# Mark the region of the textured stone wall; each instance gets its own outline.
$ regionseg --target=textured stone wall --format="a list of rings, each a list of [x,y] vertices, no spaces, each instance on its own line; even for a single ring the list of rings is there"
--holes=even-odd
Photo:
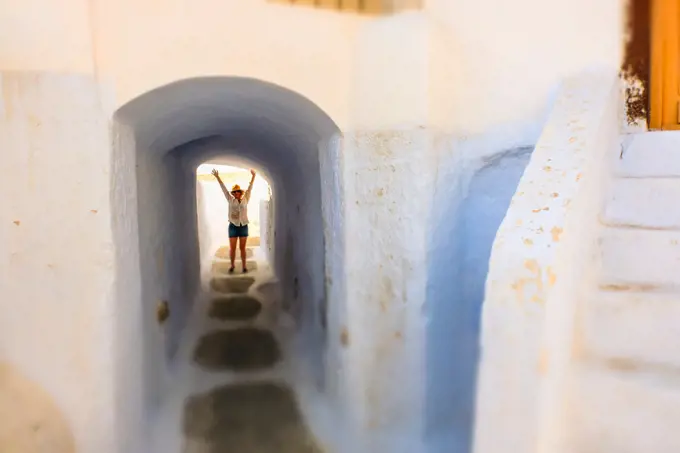
[[[570,387],[567,377],[573,368],[571,351],[575,328],[576,304],[597,265],[591,257],[599,211],[606,188],[607,175],[618,154],[619,112],[620,101],[616,71],[592,71],[565,81],[527,168],[522,177],[507,214],[498,231],[492,250],[482,318],[482,352],[479,373],[475,446],[475,453],[494,453],[500,450],[518,453],[563,451],[565,399]]]

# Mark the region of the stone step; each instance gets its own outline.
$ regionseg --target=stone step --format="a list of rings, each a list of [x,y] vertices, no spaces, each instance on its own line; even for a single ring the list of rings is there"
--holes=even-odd
[[[213,263],[212,268],[212,272],[216,274],[230,275],[229,273],[229,269],[231,266],[228,261],[217,261]],[[258,266],[257,262],[253,260],[247,260],[246,265],[249,271],[253,271],[257,270]],[[242,268],[240,259],[237,259],[234,274],[240,273]]]
[[[229,253],[229,246],[222,246],[216,251],[214,256],[217,258],[224,259],[228,259],[230,258]],[[254,251],[252,247],[247,247],[246,250],[246,258],[252,258],[254,255]],[[238,250],[237,252],[237,257],[238,255]]]
[[[189,397],[185,404],[183,420],[183,431],[186,438],[184,453],[214,452],[255,453],[322,453],[321,449],[304,422],[292,390],[287,386],[271,382],[256,382],[222,386],[205,393]]]
[[[665,293],[626,291],[595,291],[584,297],[584,303],[580,311],[580,323],[579,343],[583,353],[590,357],[595,357],[604,361],[636,363],[655,368],[680,369],[680,357],[677,352],[680,341],[680,330],[677,323],[680,318],[680,293]]]
[[[680,198],[680,178],[668,179],[669,178],[651,179],[623,178],[614,181],[611,193],[607,201],[601,217],[603,223],[612,226],[628,227],[637,229],[660,230],[680,229],[680,209],[676,209],[675,206]]]
[[[674,291],[680,288],[680,276],[677,271],[680,267],[680,231],[650,231],[626,228],[604,228],[598,242],[599,270],[599,285],[601,290],[619,292],[629,292]]]
[[[213,290],[222,293],[230,293],[235,294],[246,293],[253,284],[255,280],[252,276],[237,275],[239,274],[227,277],[215,277],[211,279],[210,285]]]
[[[241,294],[219,297],[212,300],[208,311],[208,316],[212,318],[226,321],[229,320],[246,320],[254,318],[260,313],[262,306],[258,300],[250,296]]]
[[[680,423],[680,389],[677,384],[677,373],[665,376],[652,370],[646,370],[631,364],[622,363],[614,369],[596,364],[587,364],[572,373],[573,386],[578,389],[578,394],[569,398],[570,413],[565,423],[569,428],[570,448],[564,451],[579,452],[599,452],[636,453],[646,452],[667,453],[680,451],[680,437],[676,434]]]
[[[209,333],[200,338],[194,353],[194,360],[199,366],[212,371],[255,371],[273,367],[281,359],[281,352],[278,344],[271,331],[250,327],[244,327],[230,330],[218,330]]]
[[[625,145],[623,154],[615,173],[619,176],[640,178],[659,177],[680,177],[680,149],[677,144],[680,139],[680,131],[655,131],[641,134],[635,134],[629,137],[629,143]]]

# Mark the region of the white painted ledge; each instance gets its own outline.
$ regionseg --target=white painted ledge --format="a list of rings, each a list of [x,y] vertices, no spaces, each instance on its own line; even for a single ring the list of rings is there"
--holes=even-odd
[[[604,192],[602,175],[610,170],[619,153],[619,125],[618,121],[619,95],[617,75],[613,72],[593,71],[565,81],[496,237],[491,256],[482,320],[482,352],[479,373],[474,453],[525,453],[558,451],[559,427],[565,373],[573,330],[573,301],[593,260],[588,257]]]

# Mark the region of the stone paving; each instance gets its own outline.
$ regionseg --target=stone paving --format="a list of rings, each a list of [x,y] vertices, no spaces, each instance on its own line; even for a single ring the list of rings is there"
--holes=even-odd
[[[220,275],[229,275],[230,261],[217,261],[213,263],[212,270],[213,274]],[[256,260],[251,259],[247,259],[246,264],[247,267],[250,272],[257,270],[258,264]],[[235,272],[237,272],[241,269],[240,258],[237,261]]]
[[[249,371],[264,369],[274,366],[280,359],[281,354],[276,340],[270,331],[247,327],[227,330],[220,330],[208,333],[200,339],[194,354],[194,359],[197,364],[207,369],[216,370]]]
[[[247,380],[218,386],[206,392],[194,394],[185,401],[182,423],[184,442],[183,453],[323,453],[310,432],[301,414],[293,390],[286,385],[276,380]],[[193,358],[197,366],[207,372],[229,372],[236,375],[270,369],[282,360],[281,349],[272,331],[251,325],[262,311],[262,302],[250,294],[257,275],[225,274],[225,262],[216,260],[213,266],[213,277],[210,285],[214,293],[206,314],[213,321],[224,322],[224,327],[206,331],[199,339],[194,349]],[[228,249],[222,248],[216,253],[216,258],[228,258]],[[250,248],[247,255],[252,258],[253,254]]]
[[[187,401],[184,422],[184,435],[191,438],[201,438],[209,453],[317,453],[321,452],[305,426],[293,393],[288,387],[270,382],[247,383],[224,386],[194,397]]]
[[[262,311],[262,304],[255,298],[246,294],[237,294],[228,296],[218,297],[213,299],[208,312],[210,318],[226,321],[232,320],[233,321],[248,320],[257,316]]]
[[[227,294],[231,293],[234,294],[239,294],[246,293],[253,284],[255,280],[252,276],[235,275],[233,276],[214,276],[211,280],[211,288],[215,291]]]

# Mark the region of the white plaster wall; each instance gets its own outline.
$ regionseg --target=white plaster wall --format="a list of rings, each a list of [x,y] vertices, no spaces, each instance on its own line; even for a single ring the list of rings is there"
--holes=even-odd
[[[201,282],[208,278],[207,270],[212,271],[212,264],[216,249],[212,240],[213,230],[213,226],[208,221],[210,214],[212,210],[209,211],[205,202],[204,185],[199,182],[196,185],[196,195],[197,233],[199,245],[200,267],[201,265]]]
[[[266,4],[263,0],[178,2],[162,5],[152,1],[70,0],[58,7],[45,0],[5,0],[0,7],[0,65],[5,80],[21,70],[24,86],[3,85],[3,119],[11,145],[5,158],[18,168],[2,187],[31,185],[24,144],[35,141],[55,153],[40,159],[46,166],[62,155],[74,160],[59,160],[66,174],[77,171],[94,176],[90,160],[76,158],[72,149],[89,149],[88,158],[100,162],[101,178],[92,182],[93,190],[83,190],[78,203],[96,194],[112,200],[119,216],[113,216],[118,264],[116,302],[106,306],[116,326],[102,320],[101,341],[84,344],[115,345],[118,362],[133,364],[118,370],[117,404],[122,415],[118,438],[140,431],[145,401],[153,401],[153,380],[141,365],[162,366],[153,359],[163,343],[163,330],[150,327],[152,307],[162,290],[138,307],[131,302],[122,309],[119,300],[141,300],[140,269],[147,279],[158,272],[158,247],[137,257],[135,245],[148,242],[137,234],[134,156],[119,153],[109,162],[105,124],[113,109],[148,91],[175,80],[202,75],[240,75],[277,83],[302,95],[328,114],[342,131],[383,131],[388,133],[425,127],[451,141],[445,159],[455,154],[461,163],[536,141],[553,91],[562,78],[592,64],[617,66],[621,53],[621,4],[614,0],[592,3],[565,0],[504,2],[497,0],[475,2],[428,0],[426,10],[385,18],[369,19],[304,8]],[[346,359],[360,365],[357,376],[338,376],[338,386],[360,384],[354,399],[370,407],[368,395],[378,394],[380,401],[373,410],[364,408],[359,420],[377,421],[377,431],[388,440],[393,433],[383,427],[404,425],[408,413],[398,412],[384,420],[380,412],[412,406],[424,417],[425,376],[416,358],[424,355],[426,320],[420,316],[417,300],[425,300],[429,251],[425,245],[433,231],[401,224],[402,219],[431,215],[430,207],[396,203],[379,219],[382,231],[396,230],[375,241],[336,241],[350,252],[327,243],[332,259],[368,257],[373,261],[351,267],[352,282],[339,283],[344,270],[341,260],[329,274],[340,288],[331,287],[335,300],[344,300],[346,287],[372,288],[352,293],[355,325],[344,327],[342,309],[328,305],[337,325],[329,327],[329,371],[346,370]],[[364,192],[369,173],[377,186],[384,184],[406,192],[414,184],[425,192],[435,190],[431,175],[440,145],[418,138],[414,144],[392,144],[399,171],[393,174],[382,151],[374,155],[375,144],[354,144],[342,150],[350,155],[337,186],[349,191],[346,206],[334,201],[328,215],[353,215],[352,220],[333,219],[328,223],[354,235],[365,230],[371,202],[383,207],[386,198]],[[119,128],[117,149],[131,149],[130,139],[137,148],[162,153],[187,141],[222,132],[225,120],[245,119],[230,130],[238,130],[262,112],[251,101],[256,93],[246,90],[236,105],[212,110],[213,117],[200,117],[199,108],[183,112],[203,125],[194,129],[175,119],[180,109],[160,104],[146,109],[134,140]],[[103,353],[69,371],[69,379],[56,378],[48,383],[64,405],[83,451],[106,451],[106,436],[90,426],[92,410],[76,395],[74,382],[97,382],[113,361],[99,366]],[[49,281],[47,272],[15,264],[10,251],[2,256],[14,284],[45,276],[54,293],[64,295],[72,311],[90,319],[82,309],[80,281],[75,276],[92,274],[94,280],[114,279],[113,269],[91,267],[90,247],[69,250],[73,277]],[[386,272],[392,281],[403,282],[402,291],[386,291],[389,301],[406,301],[404,310],[383,318],[376,331],[357,341],[355,332],[373,328],[376,310],[363,311],[366,301],[380,296],[378,267],[388,257],[375,249],[384,245],[407,258],[403,267],[393,263]],[[40,384],[48,385],[40,359],[59,367],[58,358],[15,341],[1,342],[3,354],[21,363]],[[314,246],[314,260],[299,275],[305,298],[317,300],[323,285],[311,269],[322,269],[322,248]],[[79,238],[107,237],[108,225],[83,222],[69,222],[69,234]],[[11,237],[13,247],[28,248],[49,237],[41,229]],[[380,383],[406,369],[414,369],[412,392]],[[404,348],[385,349],[383,342],[404,319],[408,326]],[[43,332],[44,322],[26,315],[18,338]],[[282,148],[293,149],[299,124],[284,121]],[[309,199],[289,200],[276,206],[292,206],[291,202],[321,203],[318,179],[301,186],[313,190]],[[18,96],[35,107],[17,117],[5,101]],[[311,212],[301,224],[321,233],[320,218]],[[276,209],[276,224],[286,231],[292,228],[282,209]],[[360,344],[364,350],[347,350],[338,343],[347,327],[350,345]],[[17,197],[24,206],[35,200],[45,203],[44,192]],[[60,179],[49,187],[54,198],[70,189]],[[53,333],[70,347],[75,328]],[[190,94],[200,105],[220,94],[215,92]],[[161,124],[175,133],[139,135],[139,130],[158,130]],[[420,419],[403,431],[414,436],[426,423]],[[306,257],[311,249],[303,244],[295,248],[295,257]],[[462,194],[472,173],[462,172],[459,186]],[[79,96],[90,96],[98,105],[82,107]],[[303,149],[316,149],[318,137],[304,142]],[[307,161],[309,167],[292,162],[301,173],[318,164]],[[47,297],[46,292],[30,297],[36,305]],[[112,289],[95,293],[113,301]],[[3,218],[14,217],[14,210],[2,207]],[[40,119],[40,127],[28,127],[30,117]],[[184,235],[197,226],[183,222]],[[367,201],[364,211],[350,203]],[[180,207],[191,212],[191,203],[185,200]],[[91,404],[99,404],[106,397],[92,397]],[[91,249],[114,251],[98,243]],[[12,289],[8,300],[15,300],[19,290]],[[285,262],[285,254],[275,253],[280,264]],[[454,209],[464,196],[454,195]],[[280,115],[280,105],[267,113]],[[93,74],[92,79],[69,74]],[[148,331],[148,338],[142,337],[142,324]],[[60,118],[73,118],[65,127]],[[52,77],[60,83],[42,83]],[[115,183],[109,194],[109,176]]]
[[[228,246],[229,242],[228,233],[228,207],[223,194],[219,186],[215,183],[211,182],[197,181],[197,191],[200,191],[202,195],[200,208],[197,213],[199,225],[203,226],[203,230],[199,232],[199,242],[201,246],[201,260],[202,272],[207,274],[210,271],[216,250],[222,246]],[[237,252],[237,261],[241,259]],[[230,184],[228,180],[224,184]]]
[[[28,40],[0,49],[0,57],[23,64],[17,67],[93,69],[92,61],[82,60],[93,56],[99,78],[115,83],[118,106],[150,89],[178,79],[207,74],[242,75],[279,83],[313,100],[343,128],[353,124],[363,127],[400,124],[433,122],[460,135],[471,136],[502,129],[503,140],[522,143],[502,143],[498,150],[536,142],[551,96],[561,79],[595,63],[618,68],[622,53],[623,33],[623,0],[606,0],[593,5],[587,2],[521,0],[510,4],[497,0],[475,2],[428,0],[425,12],[411,12],[388,18],[370,19],[304,7],[292,8],[259,0],[215,2],[203,0],[199,3],[179,2],[163,6],[142,2],[100,0],[59,13],[46,29],[67,31],[50,42],[58,43],[75,34],[87,40],[92,32],[93,45],[57,45],[43,64],[45,52],[36,40]],[[12,0],[6,30],[16,30],[19,19],[34,9],[24,2],[20,7]],[[56,58],[67,50],[83,49],[69,68]],[[151,27],[163,31],[148,35]],[[61,66],[49,65],[55,59]]]
[[[0,352],[2,359],[50,394],[74,435],[77,451],[110,451],[114,440],[115,369],[113,333],[119,307],[114,302],[114,240],[111,229],[109,133],[106,120],[111,108],[101,95],[95,80],[88,76],[4,72],[0,78],[0,166],[4,172],[0,180],[0,286]]]
[[[354,406],[352,416],[357,428],[361,451],[388,451],[399,452],[418,451],[422,448],[424,375],[424,329],[423,306],[426,294],[428,222],[431,214],[429,201],[410,194],[432,194],[434,184],[432,179],[420,176],[434,171],[434,153],[418,153],[432,148],[433,137],[429,131],[417,129],[393,131],[362,131],[345,135],[342,151],[342,182],[345,186],[342,213],[346,248],[345,262],[346,320],[346,353],[349,393]]]
[[[337,134],[319,144],[320,173],[321,185],[321,204],[323,224],[324,254],[324,277],[326,289],[326,297],[322,312],[326,317],[325,353],[324,362],[325,368],[328,372],[324,384],[325,391],[335,403],[340,422],[344,424],[341,428],[350,429],[352,404],[350,398],[351,381],[349,372],[342,372],[348,370],[346,352],[349,341],[349,336],[346,298],[348,293],[344,276],[345,268],[346,240],[343,211],[345,200],[343,179],[342,138]],[[353,446],[349,440],[346,449],[351,450]]]
[[[310,99],[337,121],[344,122],[350,113],[346,100],[351,84],[351,57],[355,42],[355,29],[363,21],[356,16],[306,8],[294,8],[261,0],[230,0],[219,2],[204,0],[197,2],[183,1],[161,5],[152,1],[146,2],[97,0],[91,4],[97,67],[103,78],[115,80],[120,105],[149,90],[179,79],[204,75],[246,76],[280,84]],[[159,32],[149,35],[150,27]]]
[[[114,236],[115,266],[114,290],[111,299],[114,306],[120,307],[120,301],[126,301],[124,308],[117,311],[110,340],[114,343],[113,363],[116,386],[116,398],[113,412],[115,431],[119,443],[113,451],[137,451],[144,434],[146,407],[154,390],[149,391],[149,385],[154,383],[146,377],[159,375],[152,370],[159,364],[155,357],[149,357],[151,337],[159,345],[157,329],[147,330],[152,325],[151,304],[141,304],[142,280],[140,254],[140,232],[138,218],[138,197],[135,167],[136,163],[134,131],[120,123],[113,125],[111,155],[116,157],[112,162],[109,179],[113,190],[111,194],[111,222]],[[123,362],[127,366],[117,366]]]
[[[264,255],[268,263],[272,263],[274,258],[273,250],[274,238],[274,227],[275,227],[273,219],[274,214],[273,207],[273,200],[271,196],[269,196],[265,199],[261,200],[259,207],[260,226],[261,234],[261,247],[264,253]]]
[[[386,18],[369,18],[304,7],[289,7],[260,0],[180,2],[159,5],[154,2],[69,0],[69,6],[50,14],[54,6],[43,0],[5,0],[0,28],[9,38],[0,43],[0,60],[7,69],[95,72],[100,80],[115,84],[117,106],[146,91],[181,78],[210,74],[241,75],[279,83],[313,100],[343,128],[352,124],[368,127],[380,122],[390,126],[411,121],[423,123],[425,118],[460,135],[476,135],[503,127],[503,134],[522,138],[523,144],[535,142],[551,96],[562,78],[595,64],[618,68],[621,59],[623,39],[623,0],[603,0],[594,5],[585,0],[522,0],[510,3],[497,0],[483,0],[472,3],[459,0],[427,0],[424,12],[410,12]],[[41,10],[44,26],[37,26],[32,11]],[[517,145],[507,144],[498,149],[507,149]]]
[[[181,184],[174,176],[178,162],[173,155],[166,156],[160,161],[156,160],[149,150],[136,148],[136,183],[137,191],[140,257],[143,287],[141,298],[146,314],[153,314],[154,306],[160,300],[168,301],[173,319],[179,307],[177,297],[171,297],[172,289],[180,274],[167,267],[174,265],[173,255],[179,243],[173,241],[173,229],[175,220],[172,215],[173,204],[179,203],[172,192],[175,185]],[[154,329],[149,331],[152,341],[146,344],[153,349],[148,350],[145,360],[151,370],[155,370],[154,374],[149,376],[148,389],[156,393],[160,390],[157,386],[152,386],[152,382],[160,382],[160,376],[164,373],[162,356],[153,353],[157,346],[165,350],[164,355],[170,355],[170,344],[163,339],[163,330]],[[145,330],[150,329],[152,318],[147,317],[144,324]]]
[[[44,0],[17,1],[12,0],[3,0],[0,9],[0,66],[3,71],[19,71],[96,74],[93,55],[96,45],[92,36],[93,26],[90,7],[92,4],[86,0],[67,0],[58,4]]]
[[[464,149],[449,141],[441,151],[433,203],[428,259],[426,357],[426,390],[425,431],[429,452],[468,452],[471,448],[479,351],[480,315],[484,294],[484,288],[493,241],[533,149],[529,147],[508,150],[484,159],[465,158]]]
[[[591,71],[565,82],[494,242],[487,281],[482,323],[482,356],[479,372],[475,452],[564,452],[565,408],[574,332],[574,314],[583,286],[595,269],[588,250],[593,241],[604,189],[606,169],[611,167],[618,154],[618,125],[619,91],[615,71]]]
[[[346,133],[344,139],[333,143],[322,152],[322,172],[326,233],[326,278],[328,282],[329,316],[327,358],[340,368],[328,376],[328,387],[344,404],[344,415],[357,445],[346,444],[347,451],[440,452],[469,452],[473,423],[478,319],[491,244],[532,149],[511,150],[486,160],[474,157],[481,145],[471,146],[452,137],[419,129],[415,131]]]
[[[618,72],[623,54],[624,37],[624,0],[602,0],[595,2],[587,0],[518,0],[510,2],[501,0],[425,0],[426,10],[436,25],[442,38],[437,58],[445,58],[443,52],[452,55],[451,79],[441,81],[450,91],[450,106],[447,111],[448,125],[462,135],[472,136],[495,130],[507,136],[524,136],[524,143],[535,143],[540,131],[535,126],[543,122],[549,110],[549,101],[564,78],[575,75],[592,66],[602,66]]]

